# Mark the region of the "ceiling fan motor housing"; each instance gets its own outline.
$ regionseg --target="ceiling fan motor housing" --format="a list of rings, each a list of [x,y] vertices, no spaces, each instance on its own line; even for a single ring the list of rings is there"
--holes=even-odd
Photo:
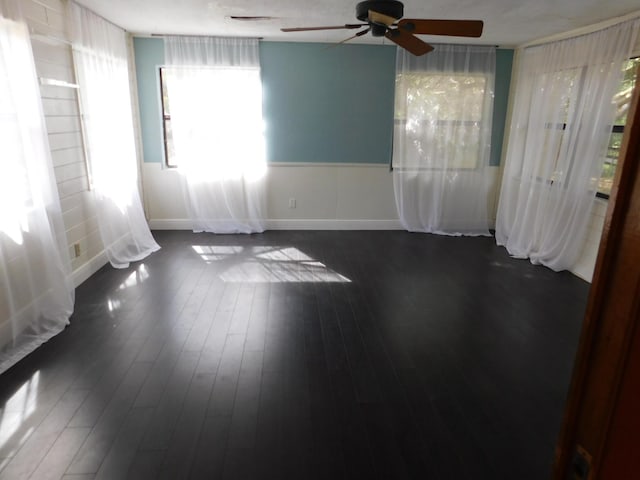
[[[369,22],[369,10],[397,19],[403,18],[404,5],[399,1],[395,0],[367,0],[361,2],[356,5],[356,16],[358,20],[365,22],[370,23],[371,27],[371,32],[373,36],[382,36],[386,33],[387,27],[382,25],[373,24]]]

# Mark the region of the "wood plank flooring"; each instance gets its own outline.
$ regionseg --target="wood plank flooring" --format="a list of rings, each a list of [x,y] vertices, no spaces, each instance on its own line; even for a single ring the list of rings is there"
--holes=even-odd
[[[0,377],[0,479],[435,479],[548,479],[589,285],[566,272],[558,273],[510,257],[492,238],[458,238],[396,232],[271,232],[250,236],[221,236],[183,232],[154,232],[162,250],[126,270],[103,268],[77,290],[75,312],[67,329]]]

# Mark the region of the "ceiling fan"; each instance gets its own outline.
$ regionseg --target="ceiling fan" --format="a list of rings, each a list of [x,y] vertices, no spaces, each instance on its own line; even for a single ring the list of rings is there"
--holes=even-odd
[[[343,43],[371,32],[374,37],[385,37],[416,56],[423,55],[433,50],[432,46],[416,37],[415,34],[440,35],[470,37],[481,37],[484,22],[477,20],[445,20],[423,19],[402,19],[404,12],[404,4],[397,0],[366,0],[356,4],[356,18],[364,23],[333,26],[282,28],[282,32],[292,32],[345,29],[359,29],[367,27],[339,43]]]

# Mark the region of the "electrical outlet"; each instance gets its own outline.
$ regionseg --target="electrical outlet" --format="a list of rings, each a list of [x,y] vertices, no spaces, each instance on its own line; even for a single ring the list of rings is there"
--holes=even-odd
[[[294,198],[290,198],[289,201],[289,208],[291,209],[295,209],[296,207],[296,199]]]
[[[79,243],[75,243],[73,246],[74,248],[74,252],[75,258],[78,258],[81,254],[81,247]]]

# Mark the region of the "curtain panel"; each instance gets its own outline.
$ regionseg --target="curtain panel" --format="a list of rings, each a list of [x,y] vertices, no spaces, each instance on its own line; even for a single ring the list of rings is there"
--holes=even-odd
[[[545,265],[556,271],[572,268],[582,250],[600,175],[606,158],[606,151],[615,115],[614,96],[621,80],[623,64],[629,57],[637,35],[639,20],[620,24],[595,33],[525,49],[521,52],[515,84],[516,91],[496,223],[497,244],[505,246],[513,257],[529,258],[532,263]]]
[[[171,37],[166,39],[166,64],[163,74],[170,111],[175,152],[182,177],[186,200],[194,231],[220,233],[254,233],[263,231],[266,206],[265,187],[266,163],[258,41],[253,39],[194,37]]]
[[[138,169],[131,104],[126,35],[124,31],[74,2],[68,2],[68,16],[72,41],[74,62],[80,87],[79,91],[86,147],[90,170],[90,180],[95,199],[100,235],[111,264],[116,268],[127,268],[130,262],[141,260],[160,248],[153,238],[146,220],[138,188]]]
[[[40,96],[39,88],[27,25],[14,15],[19,11],[17,3],[0,0],[0,165],[2,172],[0,176],[0,374],[40,345],[64,329],[73,310],[74,291],[70,276],[71,268]]]
[[[409,231],[454,235],[489,235],[488,204],[495,176],[489,167],[494,85],[495,81],[495,48],[459,45],[438,45],[434,51],[424,56],[416,57],[402,49],[398,49],[396,64],[396,86],[393,161],[393,175],[396,204],[402,225]]]

